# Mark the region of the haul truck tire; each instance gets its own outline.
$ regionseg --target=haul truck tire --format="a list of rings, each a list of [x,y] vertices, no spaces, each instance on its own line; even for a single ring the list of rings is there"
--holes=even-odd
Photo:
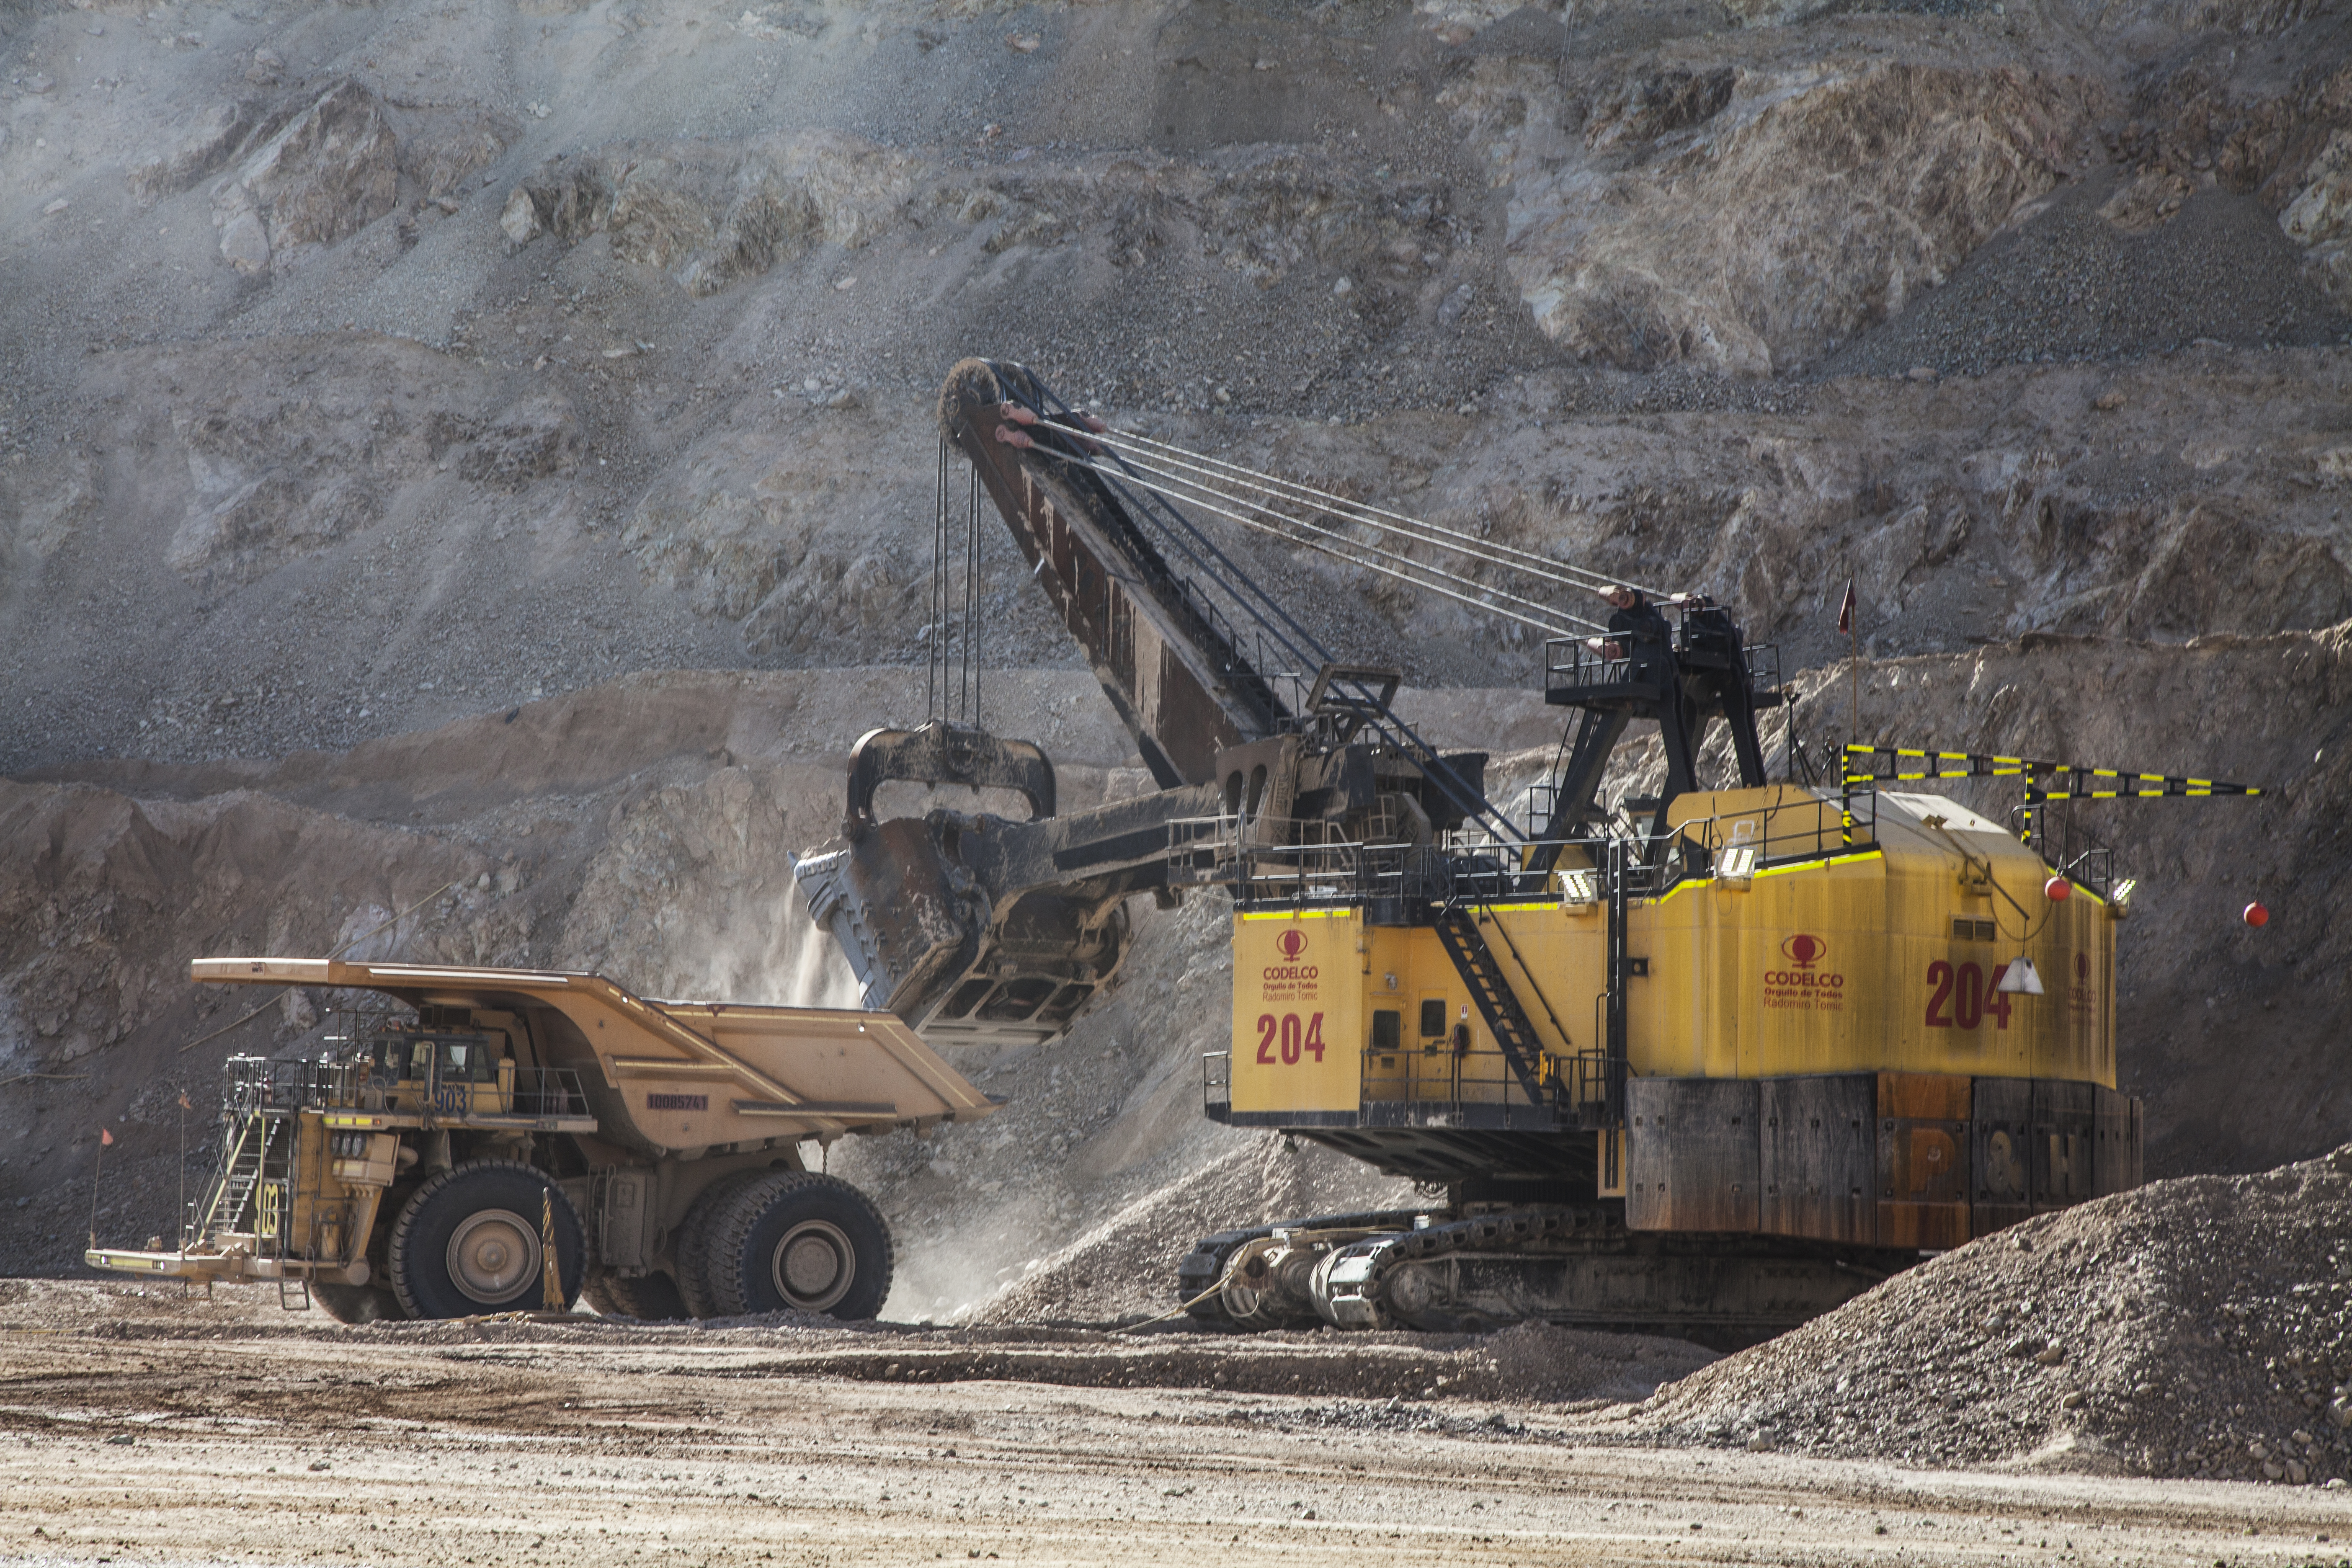
[[[583,1275],[586,1251],[583,1224],[567,1196],[541,1173],[516,1162],[483,1160],[434,1176],[410,1198],[394,1225],[389,1247],[388,1275],[402,1309],[413,1319],[440,1319],[503,1310],[568,1308],[578,1296]],[[551,1226],[562,1300],[545,1301],[542,1229]]]
[[[721,1315],[713,1297],[706,1264],[709,1235],[732,1199],[745,1188],[770,1173],[761,1169],[736,1171],[716,1180],[693,1201],[678,1228],[675,1251],[677,1268],[674,1276],[686,1314],[701,1320]]]
[[[358,1286],[314,1280],[308,1286],[311,1299],[334,1320],[346,1324],[360,1324],[382,1321],[398,1321],[406,1316],[395,1293],[385,1286],[373,1283]]]
[[[606,1273],[590,1280],[582,1290],[584,1298],[601,1315],[623,1316],[646,1321],[673,1321],[689,1316],[675,1281],[666,1273],[655,1271],[632,1279]]]
[[[871,1200],[849,1184],[819,1173],[790,1172],[771,1174],[736,1194],[708,1241],[707,1263],[715,1300],[727,1316],[784,1310],[816,1312],[851,1321],[875,1318],[888,1294],[895,1261],[887,1226]]]

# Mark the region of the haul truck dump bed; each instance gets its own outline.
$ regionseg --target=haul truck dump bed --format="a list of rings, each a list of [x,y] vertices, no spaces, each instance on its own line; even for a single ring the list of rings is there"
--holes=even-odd
[[[893,1258],[887,1226],[869,1201],[845,1182],[803,1169],[803,1143],[987,1116],[996,1105],[948,1065],[888,1013],[646,1000],[596,974],[276,958],[216,958],[194,962],[190,977],[204,983],[315,987],[362,994],[316,1059],[235,1058],[226,1063],[217,1170],[173,1250],[89,1249],[92,1266],[164,1277],[277,1279],[348,1321],[568,1306],[583,1291],[599,1309],[640,1317],[706,1316],[790,1309],[870,1318],[887,1296]]]

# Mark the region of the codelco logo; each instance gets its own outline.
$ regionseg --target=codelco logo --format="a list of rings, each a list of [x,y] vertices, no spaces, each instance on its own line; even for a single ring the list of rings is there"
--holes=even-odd
[[[1780,949],[1791,968],[1767,970],[1762,976],[1769,999],[1772,995],[1797,993],[1832,996],[1842,992],[1846,978],[1842,973],[1817,970],[1829,951],[1825,941],[1813,933],[1799,933],[1784,939]]]
[[[1261,973],[1264,982],[1278,984],[1305,984],[1318,981],[1318,966],[1298,962],[1310,945],[1306,931],[1291,927],[1276,935],[1275,945],[1284,963],[1265,966]]]
[[[2074,955],[2074,964],[2076,975],[2079,982],[2088,983],[2091,973],[2091,960],[2087,952],[2078,950]]]

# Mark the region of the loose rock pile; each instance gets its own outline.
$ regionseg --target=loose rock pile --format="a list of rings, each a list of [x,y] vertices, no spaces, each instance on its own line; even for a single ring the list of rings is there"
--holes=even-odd
[[[1663,1391],[1632,1418],[1633,1431],[1663,1443],[1752,1447],[1927,1464],[1997,1464],[2343,1487],[2352,1456],[2352,1145],[2327,1157],[2248,1177],[2173,1180],[2033,1220],[1932,1260],[1805,1328],[1708,1368]]]

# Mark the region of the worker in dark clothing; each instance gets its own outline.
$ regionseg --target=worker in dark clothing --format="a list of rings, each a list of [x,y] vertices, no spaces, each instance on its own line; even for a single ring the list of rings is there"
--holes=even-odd
[[[1611,633],[1662,634],[1665,625],[1664,616],[1640,590],[1622,585],[1612,585],[1601,595],[1613,608],[1607,626]]]
[[[1670,628],[1664,616],[1639,589],[1612,584],[1602,595],[1612,607],[1607,625],[1611,655],[1631,660],[1630,679],[1639,681],[1654,679],[1668,646]]]

